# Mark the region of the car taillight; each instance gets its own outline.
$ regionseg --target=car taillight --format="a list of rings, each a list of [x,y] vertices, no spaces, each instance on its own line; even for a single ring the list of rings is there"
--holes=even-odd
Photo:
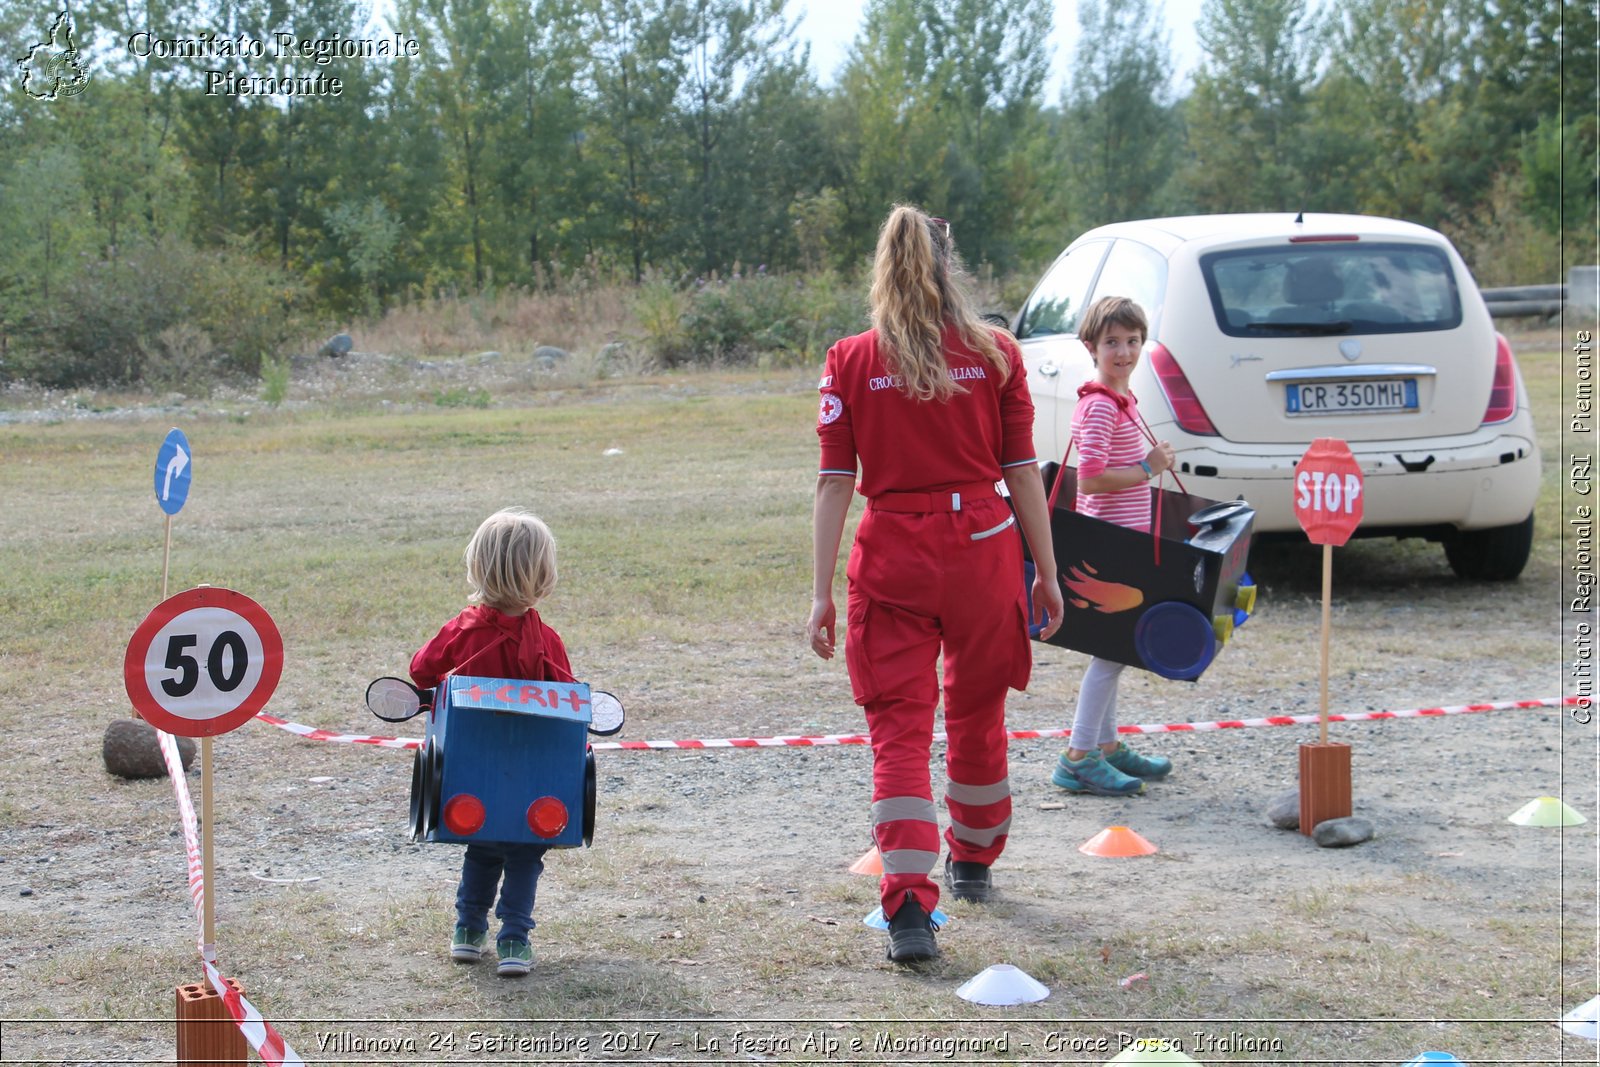
[[[1497,332],[1496,364],[1487,407],[1482,421],[1485,425],[1505,421],[1514,415],[1516,408],[1516,369],[1510,345],[1504,336]]]
[[[472,794],[461,793],[453,796],[443,805],[442,820],[446,828],[452,833],[458,836],[469,836],[477,832],[483,827],[487,813],[482,802]]]
[[[530,805],[526,817],[531,831],[538,836],[547,839],[557,837],[566,828],[569,818],[567,808],[557,797],[545,796],[537,799]]]
[[[1151,365],[1172,408],[1178,425],[1185,431],[1192,434],[1210,436],[1219,435],[1183,372],[1164,345],[1157,343],[1152,346],[1150,354]]]

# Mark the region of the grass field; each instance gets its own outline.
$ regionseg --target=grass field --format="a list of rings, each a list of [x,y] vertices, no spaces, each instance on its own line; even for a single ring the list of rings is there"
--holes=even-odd
[[[824,1036],[872,1034],[996,1033],[995,1013],[954,999],[953,987],[1002,953],[1065,994],[1002,1018],[1035,1043],[977,1057],[1102,1064],[1094,1043],[1137,1028],[1225,1037],[1242,1017],[1256,1046],[1191,1053],[1202,1062],[1394,1063],[1445,1040],[1466,1062],[1545,1063],[1592,1050],[1547,1025],[1565,1001],[1593,996],[1593,826],[1570,832],[1556,854],[1489,829],[1494,847],[1516,848],[1543,900],[1511,907],[1493,857],[1448,844],[1453,820],[1494,819],[1477,794],[1484,774],[1534,783],[1526,764],[1584,775],[1585,749],[1549,714],[1527,729],[1486,716],[1438,727],[1459,753],[1372,802],[1397,822],[1414,817],[1440,836],[1413,841],[1421,866],[1373,847],[1342,872],[1305,873],[1317,856],[1282,859],[1244,830],[1229,868],[1186,867],[1189,884],[1102,874],[1064,916],[1052,908],[1054,854],[1019,830],[1010,902],[950,934],[944,970],[914,980],[887,968],[858,926],[872,887],[831,873],[864,847],[866,756],[859,748],[795,754],[634,754],[601,783],[614,822],[593,850],[561,857],[534,978],[518,986],[448,968],[437,951],[457,850],[399,844],[409,763],[374,751],[296,741],[254,722],[219,740],[222,953],[270,1019],[385,1019],[358,1032],[416,1036],[415,1019],[486,1020],[529,1034],[540,1020],[609,1019],[630,1036],[644,1017],[679,1046],[616,1047],[588,1058],[631,1060],[703,1058],[790,1062],[827,1057],[733,1041],[731,1020],[804,1017]],[[165,523],[151,496],[154,455],[170,424],[181,425],[195,450],[193,489],[171,528],[171,592],[206,582],[248,593],[274,616],[287,654],[272,713],[339,732],[391,733],[359,704],[367,680],[391,673],[464,602],[460,548],[485,514],[512,503],[541,513],[560,541],[561,583],[543,612],[563,635],[581,675],[624,696],[632,739],[850,732],[862,728],[841,667],[819,664],[803,646],[815,445],[811,374],[791,370],[502,384],[471,404],[397,379],[381,394],[337,392],[321,403],[0,424],[0,567],[5,575],[0,657],[16,727],[0,764],[0,824],[13,829],[0,871],[0,936],[16,957],[0,974],[0,1016],[52,1024],[8,1029],[0,1060],[103,1062],[85,1049],[108,1041],[122,1058],[159,1057],[171,1025],[96,1030],[93,1020],[171,1019],[171,986],[198,977],[170,788],[110,779],[98,761],[105,723],[128,712],[121,663],[132,630],[161,596]],[[1521,582],[1495,587],[1456,582],[1436,544],[1356,543],[1338,556],[1341,700],[1357,709],[1549,695],[1560,690],[1561,358],[1553,337],[1517,340],[1547,465],[1534,556]],[[1144,722],[1316,710],[1304,652],[1317,616],[1318,575],[1311,550],[1278,546],[1262,560],[1265,609],[1194,694],[1140,681],[1128,688]],[[1057,720],[1076,685],[1078,660],[1042,649],[1034,687],[1013,703],[1017,727]],[[1231,834],[1201,776],[1141,805],[1199,841]],[[307,1062],[425,1062],[426,1054],[376,1058],[317,1044],[326,1027],[283,1025]],[[1194,760],[1218,760],[1229,743],[1280,770],[1286,742],[1254,734],[1194,741]],[[458,1025],[434,1062],[526,1062],[467,1039]],[[1144,993],[1100,987],[1107,967],[1156,975]],[[1028,785],[1018,795],[1033,820],[1052,819],[1049,794]],[[326,869],[322,882],[279,886],[271,875]],[[1019,746],[1013,760],[1046,767],[1053,748]],[[1503,754],[1525,741],[1550,753],[1509,764]],[[1246,805],[1274,790],[1252,781],[1227,803]],[[894,1053],[879,1058],[948,1063],[936,1050]],[[1169,874],[1209,847],[1171,848]],[[1088,834],[1055,823],[1061,852]],[[1161,922],[1160,908],[1182,905],[1185,920]],[[800,1040],[800,1023],[761,1029]],[[1408,737],[1397,722],[1372,737]],[[1243,898],[1254,915],[1224,915]]]

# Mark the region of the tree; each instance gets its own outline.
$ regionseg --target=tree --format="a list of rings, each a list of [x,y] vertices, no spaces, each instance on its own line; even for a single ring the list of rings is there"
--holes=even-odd
[[[1046,42],[1052,7],[1043,0],[871,0],[836,93],[839,146],[849,161],[844,189],[851,225],[869,241],[887,207],[898,201],[914,202],[950,218],[958,231],[957,241],[971,261],[1013,262],[1026,201],[1041,194],[1039,182],[1032,180],[1030,142],[1039,132],[1038,109],[1049,58]]]
[[[502,192],[498,199],[505,232],[521,237],[518,277],[537,277],[547,262],[580,261],[583,255],[572,239],[575,218],[581,217],[586,196],[595,179],[592,168],[586,168],[578,142],[586,117],[586,105],[578,81],[583,64],[582,14],[576,0],[539,0],[537,4],[509,3],[505,6],[506,46],[521,68],[513,89],[504,97],[500,128],[504,143],[495,155],[494,179]]]
[[[1197,32],[1204,52],[1187,106],[1189,165],[1184,183],[1200,208],[1209,211],[1292,209],[1307,207],[1318,180],[1305,167],[1307,142],[1307,91],[1314,73],[1314,52],[1305,0],[1204,0]]]
[[[511,84],[512,72],[501,51],[502,37],[491,0],[409,0],[402,10],[401,23],[416,26],[423,50],[417,88],[425,108],[437,124],[447,176],[454,195],[441,201],[436,222],[430,228],[439,240],[433,252],[447,255],[446,263],[463,255],[473,290],[483,289],[490,271],[485,239],[493,187],[487,180],[489,141],[495,99]]]
[[[587,0],[585,13],[590,49],[589,79],[595,96],[591,125],[593,151],[601,152],[608,170],[607,190],[599,205],[620,229],[633,280],[640,281],[669,224],[673,190],[684,184],[683,153],[674,151],[675,102],[685,77],[683,53],[678,46],[687,31],[688,14],[681,0]]]
[[[948,192],[944,158],[949,146],[945,116],[941,112],[938,84],[942,77],[930,31],[935,0],[869,0],[859,32],[848,54],[834,97],[837,105],[832,115],[847,177],[840,190],[845,202],[847,222],[860,250],[868,249],[885,212],[894,202],[913,202],[937,212],[947,210]]]
[[[701,273],[731,264],[739,245],[738,204],[738,175],[730,170],[728,135],[747,106],[749,84],[792,57],[794,23],[783,18],[784,0],[688,0],[687,60],[680,104],[686,128],[693,179],[678,216],[693,220],[692,231],[682,243],[694,248]]]
[[[959,243],[965,257],[975,264],[988,262],[1011,267],[1016,261],[1021,217],[1027,212],[1026,203],[1043,195],[1043,184],[1031,179],[1027,142],[1039,132],[1038,114],[1050,59],[1048,42],[1054,6],[1047,0],[941,0],[934,11],[938,20],[933,50],[941,62],[942,106],[951,130],[946,166],[950,203],[946,210],[961,232]]]
[[[1344,170],[1358,200],[1370,210],[1440,226],[1456,208],[1469,207],[1485,188],[1496,164],[1491,154],[1470,149],[1490,135],[1484,117],[1471,107],[1470,87],[1465,77],[1471,62],[1469,47],[1478,18],[1476,3],[1469,0],[1416,4],[1401,0],[1346,0],[1329,32],[1335,47],[1324,91],[1334,94],[1358,142],[1334,165]]]
[[[728,112],[719,148],[720,162],[713,175],[715,265],[724,270],[741,261],[750,265],[794,266],[799,263],[802,238],[790,213],[792,204],[831,189],[843,180],[823,146],[827,143],[823,125],[824,99],[810,76],[803,53],[785,52],[762,63],[745,83]]]
[[[1080,34],[1066,94],[1066,120],[1062,140],[1073,204],[1078,207],[1082,228],[1113,221],[1161,214],[1161,191],[1170,177],[1175,156],[1176,127],[1170,103],[1170,43],[1159,13],[1152,10],[1148,0],[1127,0],[1123,3],[1083,0],[1079,8]]]

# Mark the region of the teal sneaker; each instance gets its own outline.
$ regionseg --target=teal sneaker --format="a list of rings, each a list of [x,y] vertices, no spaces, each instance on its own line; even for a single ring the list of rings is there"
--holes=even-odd
[[[1119,770],[1104,758],[1100,750],[1094,749],[1078,760],[1070,760],[1063,751],[1051,778],[1053,784],[1072,793],[1085,793],[1103,796],[1127,796],[1144,792],[1144,781]]]
[[[487,931],[470,931],[465,926],[455,926],[450,949],[451,958],[463,962],[477,962],[482,956],[486,948],[487,938]]]
[[[508,976],[522,976],[528,974],[532,965],[532,953],[528,942],[506,939],[497,941],[498,963],[498,974],[503,977]]]
[[[1165,778],[1171,771],[1172,767],[1171,760],[1163,757],[1148,757],[1136,753],[1123,742],[1119,742],[1115,751],[1104,757],[1109,764],[1127,775],[1143,779],[1152,780]]]

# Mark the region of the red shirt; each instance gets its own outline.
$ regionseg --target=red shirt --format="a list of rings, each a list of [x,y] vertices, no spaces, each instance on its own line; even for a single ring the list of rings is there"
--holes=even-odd
[[[821,474],[855,476],[860,459],[859,493],[869,498],[888,492],[934,491],[963,484],[999,481],[1003,469],[1036,462],[1032,436],[1033,406],[1019,349],[1010,339],[996,335],[1010,368],[1003,384],[991,363],[962,344],[947,326],[943,346],[951,377],[964,389],[945,402],[916,400],[907,396],[886,369],[879,354],[875,329],[841,340],[828,351],[820,385],[821,405],[817,430],[821,444]]]
[[[413,680],[420,688],[435,688],[446,674],[455,673],[483,677],[538,681],[576,682],[560,635],[543,623],[537,612],[531,609],[515,617],[483,605],[470,606],[443,626],[437,635],[414,655],[410,669]]]

